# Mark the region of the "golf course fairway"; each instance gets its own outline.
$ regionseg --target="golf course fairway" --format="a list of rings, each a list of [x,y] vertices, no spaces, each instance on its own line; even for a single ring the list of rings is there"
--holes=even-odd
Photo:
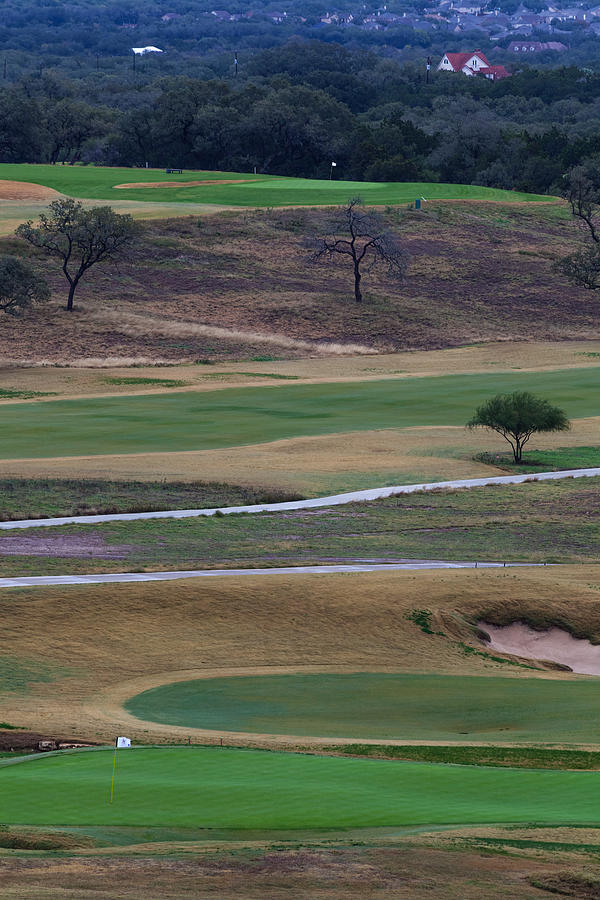
[[[600,698],[596,679],[561,681],[552,679],[446,675],[370,673],[343,674],[300,674],[212,678],[172,683],[140,693],[125,704],[127,710],[141,720],[220,731],[357,739],[456,740],[570,742],[600,741]]]
[[[1,459],[145,452],[199,450],[259,443],[308,435],[321,435],[375,429],[436,425],[463,426],[478,405],[497,392],[534,391],[562,406],[571,418],[600,415],[598,367],[552,371],[458,375],[353,383],[306,384],[250,388],[230,388],[211,391],[127,396],[42,402],[10,403],[3,406]]]
[[[600,823],[600,806],[597,801],[598,773],[485,768],[328,757],[286,753],[193,747],[118,750],[113,804],[109,804],[114,751],[85,751],[0,765],[0,793],[4,824],[55,825],[172,825],[207,828],[280,829],[397,826],[408,824],[481,823]]]
[[[450,184],[423,182],[360,182],[299,178],[213,171],[186,170],[180,174],[166,174],[164,169],[38,165],[2,163],[0,167],[0,179],[39,184],[73,197],[119,201],[126,199],[149,202],[197,202],[244,207],[310,206],[345,203],[349,197],[359,194],[366,203],[383,205],[412,203],[419,196],[427,199],[482,200],[513,202],[548,201],[550,196],[465,184]]]

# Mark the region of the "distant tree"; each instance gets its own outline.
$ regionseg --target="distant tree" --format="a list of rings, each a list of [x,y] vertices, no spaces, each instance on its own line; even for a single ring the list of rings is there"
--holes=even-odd
[[[564,411],[544,399],[525,391],[497,395],[476,409],[475,414],[467,424],[468,429],[480,427],[487,428],[500,434],[511,445],[515,464],[521,462],[523,448],[534,433],[565,431],[570,429],[570,423]]]
[[[103,261],[116,258],[134,243],[141,231],[139,224],[134,221],[131,216],[117,214],[111,207],[97,207],[85,210],[81,203],[69,198],[53,201],[49,206],[49,214],[43,213],[39,215],[39,223],[35,226],[31,220],[18,227],[15,234],[49,255],[58,258],[69,287],[66,309],[72,311],[75,292],[82,277],[91,267]]]
[[[576,284],[590,290],[600,290],[600,157],[590,157],[584,164],[571,168],[564,177],[561,193],[570,205],[572,215],[579,221],[590,241],[585,247],[558,260],[554,267]]]
[[[567,200],[571,208],[572,215],[580,221],[595,243],[600,243],[600,157],[595,156],[588,159],[584,164],[572,167],[565,175],[561,192],[563,197]]]
[[[387,230],[380,216],[364,209],[360,198],[352,198],[345,208],[340,209],[340,213],[333,225],[333,235],[319,240],[316,248],[311,258],[313,262],[333,258],[338,255],[347,256],[352,262],[354,278],[354,296],[357,303],[362,303],[361,281],[364,269],[370,271],[379,264],[386,265],[390,274],[400,278],[404,276],[408,263],[408,254],[400,245],[398,238]]]
[[[50,296],[50,289],[44,278],[36,273],[34,269],[27,262],[11,256],[2,256],[0,260],[0,310],[17,317],[34,304],[48,300]]]

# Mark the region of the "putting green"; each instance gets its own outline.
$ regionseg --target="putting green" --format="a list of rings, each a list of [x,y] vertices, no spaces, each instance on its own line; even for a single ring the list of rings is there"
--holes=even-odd
[[[493,822],[584,823],[600,824],[600,807],[597,801],[598,773],[499,769],[310,756],[259,751],[182,747],[118,751],[114,803],[109,803],[113,751],[82,752],[0,766],[0,794],[2,798],[2,821],[7,824],[52,825],[174,825],[210,828],[279,829],[397,826],[408,824],[477,823]]]
[[[40,184],[68,195],[84,199],[127,200],[154,202],[189,202],[246,207],[263,207],[339,204],[358,194],[367,203],[382,205],[405,204],[421,197],[431,200],[440,199],[456,199],[508,201],[536,201],[553,199],[546,196],[470,185],[427,183],[378,183],[322,180],[208,171],[186,171],[180,175],[166,175],[165,170],[97,167],[59,167],[48,165],[0,164],[0,179]],[[116,185],[134,183],[167,183],[163,186],[115,189]],[[174,188],[170,185],[192,181],[209,182],[200,185]]]
[[[500,391],[529,390],[540,393],[564,408],[572,418],[600,415],[599,367],[545,372],[476,374],[350,383],[334,383],[226,389],[208,392],[193,392],[10,404],[3,406],[0,458],[12,459],[141,452],[199,450],[266,442],[308,435],[320,435],[385,428],[431,425],[464,425],[478,404]]]
[[[226,731],[362,739],[455,740],[574,742],[600,742],[600,696],[597,680],[566,681],[524,678],[366,673],[343,674],[278,675],[205,679],[174,683],[143,692],[126,702],[126,709],[140,719],[174,725]]]

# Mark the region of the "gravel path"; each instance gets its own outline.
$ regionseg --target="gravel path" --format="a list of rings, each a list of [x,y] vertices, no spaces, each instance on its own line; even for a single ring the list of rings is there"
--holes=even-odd
[[[272,568],[187,570],[140,573],[114,573],[82,575],[31,576],[8,578],[0,578],[0,588],[113,583],[146,582],[212,577],[260,575],[293,575],[354,573],[473,568],[538,567],[545,564],[486,562],[460,562],[436,560],[416,560],[393,564],[369,564],[304,566]]]
[[[394,495],[410,494],[417,491],[429,491],[441,489],[467,488],[491,485],[520,484],[529,481],[541,481],[571,478],[600,476],[600,467],[531,474],[512,475],[394,486],[364,490],[305,500],[254,505],[203,509],[188,509],[134,513],[61,517],[0,522],[0,530],[9,530],[22,528],[45,527],[72,524],[97,524],[107,522],[170,518],[183,518],[203,516],[211,516],[218,512],[225,514],[273,512],[288,511],[316,508],[384,498]]]

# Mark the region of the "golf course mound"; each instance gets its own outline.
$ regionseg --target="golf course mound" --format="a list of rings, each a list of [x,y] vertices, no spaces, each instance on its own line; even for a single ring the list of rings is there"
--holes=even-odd
[[[60,193],[50,187],[38,184],[26,182],[5,180],[0,180],[0,201],[49,202],[59,197]]]
[[[596,801],[597,773],[485,768],[330,757],[221,748],[190,747],[117,750],[113,802],[110,802],[114,751],[88,751],[0,764],[0,786],[4,824],[77,826],[82,825],[178,826],[207,828],[276,829],[401,826],[406,824],[497,823],[600,823],[600,808]]]
[[[193,187],[202,185],[217,184],[229,184],[244,183],[252,179],[215,179],[213,180],[197,180],[182,182],[161,181],[153,182],[132,182],[114,185],[115,189],[161,188],[166,186],[178,188]]]
[[[548,678],[526,678],[404,674],[359,672],[347,674],[301,674],[207,678],[168,684],[139,693],[124,704],[127,711],[142,720],[206,730],[250,734],[378,740],[470,740],[506,742],[544,741],[583,742],[600,740],[600,724],[596,724],[600,707],[597,683],[593,680],[562,681]]]

